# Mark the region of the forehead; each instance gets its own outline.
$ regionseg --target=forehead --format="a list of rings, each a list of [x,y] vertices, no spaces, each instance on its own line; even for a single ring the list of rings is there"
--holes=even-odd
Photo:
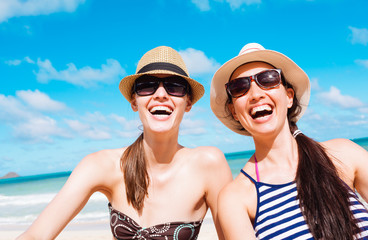
[[[242,77],[250,76],[267,69],[275,69],[275,67],[267,63],[263,62],[250,62],[252,63],[247,63],[238,67],[232,74],[230,80],[237,78]]]

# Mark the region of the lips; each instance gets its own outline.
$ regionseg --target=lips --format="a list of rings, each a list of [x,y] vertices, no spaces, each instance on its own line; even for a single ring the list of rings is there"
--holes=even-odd
[[[156,106],[152,107],[149,111],[152,115],[159,116],[167,116],[171,115],[171,114],[173,111],[170,107],[166,106],[162,106],[162,105],[160,106]]]
[[[250,110],[250,114],[253,119],[255,119],[267,116],[272,114],[273,112],[272,106],[264,104],[266,105],[257,106],[253,108]]]

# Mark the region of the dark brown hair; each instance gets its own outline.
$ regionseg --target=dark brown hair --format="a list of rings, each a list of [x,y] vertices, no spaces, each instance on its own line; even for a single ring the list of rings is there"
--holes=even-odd
[[[124,174],[124,179],[127,199],[128,203],[132,205],[135,209],[139,211],[143,209],[144,203],[144,199],[148,194],[149,178],[146,167],[146,163],[143,142],[143,132],[133,144],[128,147],[127,148],[122,155],[120,163]]]
[[[354,239],[355,234],[359,232],[359,228],[350,208],[350,203],[351,189],[342,180],[339,176],[338,171],[323,147],[317,142],[301,133],[295,137],[298,147],[299,161],[295,180],[298,191],[298,197],[303,214],[311,232],[315,239],[321,239],[332,240],[337,238],[341,240],[350,240]],[[300,107],[297,99],[294,95],[293,105],[288,111],[288,120],[291,133],[298,129],[296,123],[292,120],[300,111]]]
[[[323,147],[317,142],[301,133],[295,137],[298,147],[299,160],[295,180],[298,191],[297,196],[299,200],[301,209],[306,221],[313,236],[316,239],[332,240],[337,238],[340,240],[350,240],[354,239],[355,234],[360,232],[355,218],[349,207],[350,203],[349,199],[351,190],[339,177],[337,169]],[[294,94],[293,104],[287,114],[291,134],[298,129],[296,123],[295,117],[300,113],[301,109],[298,100]],[[230,117],[233,117],[227,106],[232,100],[229,95],[225,106]],[[293,88],[290,84],[286,82],[284,76],[282,85],[286,88]]]

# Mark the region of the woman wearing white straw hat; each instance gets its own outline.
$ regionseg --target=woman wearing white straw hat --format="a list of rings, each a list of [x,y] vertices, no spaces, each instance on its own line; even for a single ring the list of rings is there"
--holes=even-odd
[[[179,126],[185,112],[189,111],[194,103],[200,99],[204,93],[204,88],[200,83],[190,78],[180,55],[173,48],[162,46],[148,51],[140,60],[135,74],[122,78],[119,88],[123,95],[131,104],[133,110],[138,111],[143,127],[143,132],[133,144],[126,148],[100,151],[86,156],[74,170],[67,182],[54,199],[31,226],[19,239],[54,239],[67,224],[84,206],[93,192],[100,191],[109,199],[110,223],[114,239],[158,239],[192,240],[197,239],[203,218],[210,207],[219,239],[224,239],[217,218],[217,199],[219,191],[232,179],[231,171],[222,152],[215,147],[199,147],[192,149],[186,148],[178,144]]]
[[[229,128],[239,134],[252,136],[255,146],[255,152],[235,179],[222,190],[219,196],[219,219],[226,239],[350,239],[368,239],[368,211],[358,199],[354,189],[358,191],[364,199],[368,201],[368,153],[361,147],[346,139],[336,139],[320,143],[309,138],[298,129],[296,123],[305,111],[309,101],[310,89],[309,79],[303,70],[290,59],[281,53],[265,49],[259,44],[252,43],[244,46],[239,55],[225,63],[214,75],[211,87],[211,107],[216,116]]]

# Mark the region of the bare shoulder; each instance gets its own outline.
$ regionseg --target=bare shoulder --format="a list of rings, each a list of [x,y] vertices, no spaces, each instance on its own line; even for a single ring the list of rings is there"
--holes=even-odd
[[[253,206],[256,201],[256,192],[254,184],[247,178],[240,173],[234,180],[226,185],[221,191],[219,195],[219,200],[220,208],[227,205],[232,207],[237,206],[248,211],[256,206]]]
[[[223,228],[226,239],[255,239],[252,223],[255,217],[257,205],[256,191],[252,182],[240,173],[233,181],[226,185],[221,191],[218,198],[218,216],[220,223]]]
[[[337,167],[341,166],[340,170],[349,176],[353,179],[358,169],[365,168],[368,160],[368,152],[363,148],[357,144],[350,140],[346,139],[333,139],[328,141],[321,143],[325,148],[327,152],[331,157]]]
[[[217,201],[217,197],[220,190],[228,183],[232,180],[232,176],[230,168],[222,151],[215,147],[202,146],[193,149],[189,149],[190,154],[186,153],[186,157],[188,156],[192,159],[190,160],[191,164],[190,167],[195,170],[194,172],[203,179],[206,186],[207,192],[214,193],[213,197],[213,201]]]
[[[120,171],[120,157],[124,150],[124,148],[119,149],[111,149],[103,150],[86,155],[73,171],[71,175],[71,179],[77,179],[78,182],[82,179],[89,182],[96,187],[96,190],[104,189],[114,184],[121,176],[119,175]]]
[[[191,153],[191,157],[195,159],[196,163],[199,164],[206,166],[211,165],[218,165],[227,164],[225,157],[222,151],[216,147],[210,146],[201,146],[189,150]]]
[[[360,145],[358,145],[352,141],[348,139],[340,138],[335,138],[337,139],[333,139],[323,142],[321,142],[322,145],[327,148],[333,150],[338,150],[342,151],[349,150],[349,148],[354,148]]]
[[[122,148],[118,149],[110,149],[102,150],[89,154],[83,158],[80,164],[84,165],[106,169],[107,168],[108,169],[115,168],[117,163],[118,164],[119,164],[120,158],[125,149],[126,148]]]
[[[367,152],[366,150],[357,144],[350,140],[346,139],[338,138],[339,139],[334,139],[323,142],[320,144],[326,149],[327,153],[343,162],[350,162],[355,160],[353,159],[358,159],[362,156],[366,156]]]

